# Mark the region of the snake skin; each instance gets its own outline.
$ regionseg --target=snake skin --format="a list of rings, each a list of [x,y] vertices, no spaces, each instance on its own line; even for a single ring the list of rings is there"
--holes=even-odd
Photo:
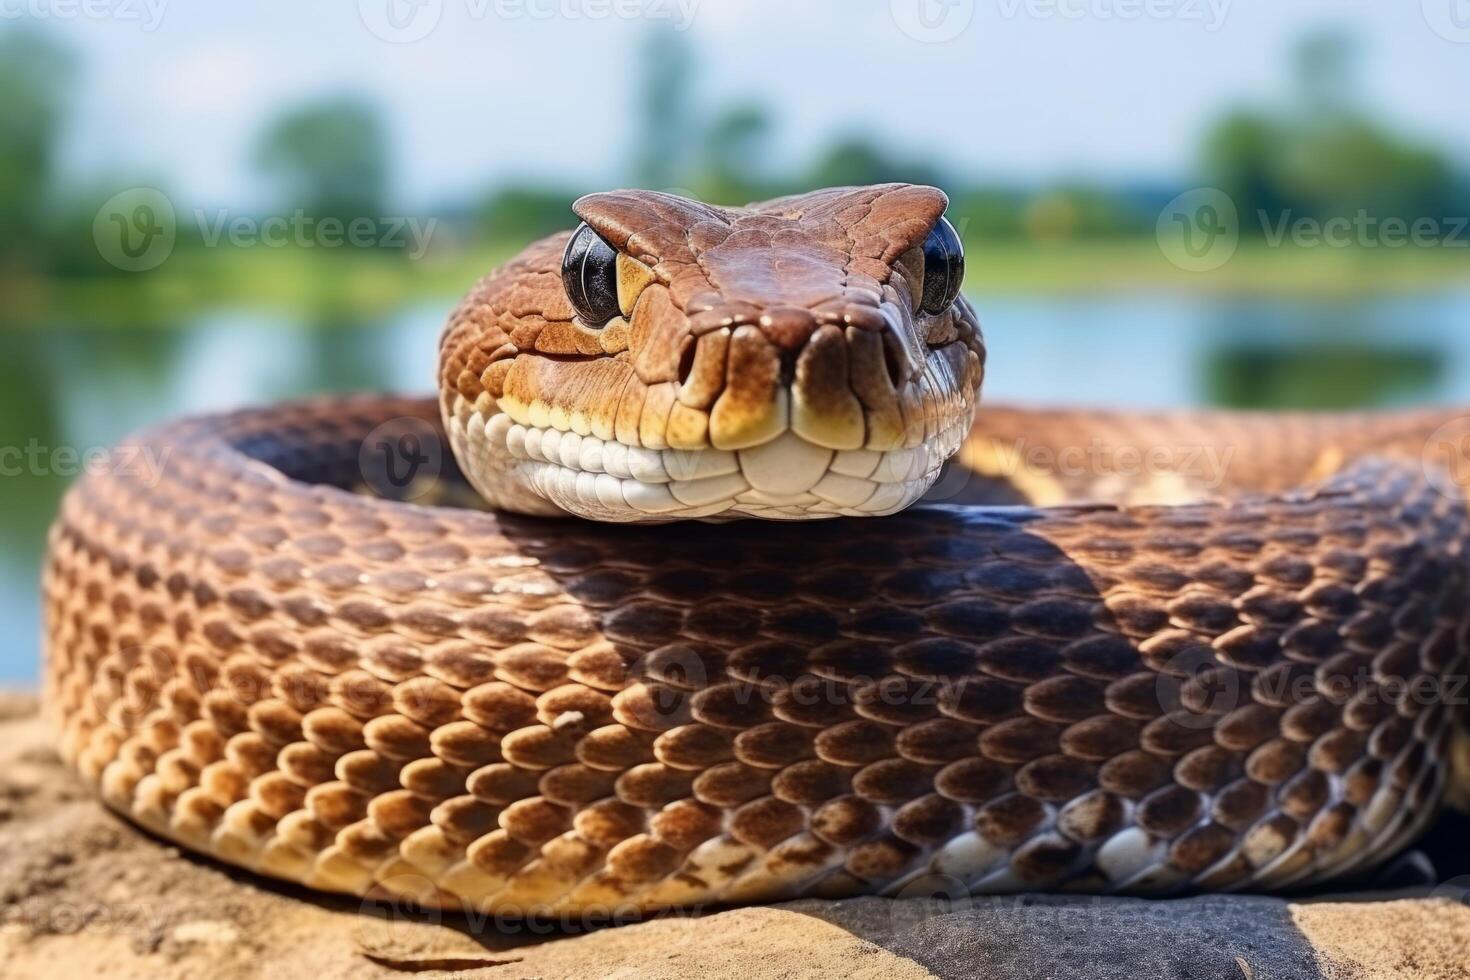
[[[852,894],[1056,889],[1161,894],[1200,890],[1281,890],[1344,877],[1382,862],[1422,830],[1442,796],[1470,641],[1466,502],[1432,487],[1420,462],[1426,438],[1447,419],[1425,414],[1372,417],[1134,416],[984,410],[960,458],[990,478],[939,482],[960,506],[925,505],[885,520],[628,528],[414,504],[351,491],[380,423],[410,417],[424,432],[440,424],[438,404],[384,399],[316,402],[176,423],[141,438],[168,458],[160,483],[120,471],[86,477],[67,497],[53,532],[45,581],[47,702],[66,757],[111,807],[159,835],[233,865],[329,891],[506,912],[639,909]],[[1007,459],[1021,439],[1031,446],[1231,446],[1235,455],[1202,504],[1076,504],[1121,487]],[[453,503],[459,476],[445,458],[438,489]],[[1186,475],[1158,493],[1195,489]]]

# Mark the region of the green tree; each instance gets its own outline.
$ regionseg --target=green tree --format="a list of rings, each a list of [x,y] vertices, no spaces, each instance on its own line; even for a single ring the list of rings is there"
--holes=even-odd
[[[1246,110],[1238,110],[1229,114],[1216,124],[1205,139],[1204,150],[1206,178],[1235,201],[1246,228],[1259,229],[1254,217],[1264,214],[1274,222],[1291,203],[1283,198],[1284,189],[1280,185],[1280,149],[1287,136],[1281,132],[1277,121],[1262,113]]]
[[[570,206],[581,193],[577,191],[549,187],[510,185],[494,192],[477,208],[476,223],[481,233],[490,241],[519,247],[525,243],[565,229],[575,222]]]
[[[645,188],[664,189],[680,184],[689,163],[691,136],[695,128],[692,98],[696,69],[684,35],[663,29],[650,34],[644,45],[639,61],[644,71],[639,83],[632,168],[636,180]]]
[[[698,153],[700,167],[692,186],[700,197],[713,203],[740,205],[776,194],[768,170],[775,125],[769,110],[760,104],[748,103],[726,108],[703,133]]]
[[[1352,218],[1362,211],[1375,218],[1444,218],[1460,212],[1464,204],[1462,178],[1440,150],[1404,139],[1368,115],[1357,103],[1357,46],[1350,36],[1329,32],[1309,35],[1300,42],[1293,58],[1293,93],[1287,103],[1270,111],[1242,110],[1230,113],[1210,130],[1203,145],[1207,177],[1236,200],[1245,229],[1261,231],[1261,220],[1275,226],[1283,217]]]
[[[386,131],[375,108],[357,98],[343,97],[301,106],[285,114],[266,129],[257,146],[256,160],[261,170],[280,183],[290,208],[300,208],[314,220],[331,217],[347,221],[360,216],[382,216],[388,178],[388,152]]]
[[[937,185],[943,185],[943,176],[937,167],[923,161],[898,159],[886,153],[868,138],[861,135],[850,135],[840,138],[826,149],[813,165],[806,182],[812,187],[862,185],[891,182],[906,182]]]
[[[56,147],[74,77],[74,63],[69,53],[47,37],[32,30],[13,29],[0,35],[0,142],[0,260],[7,264],[34,259],[44,248],[44,239],[48,233],[48,206],[53,203]]]

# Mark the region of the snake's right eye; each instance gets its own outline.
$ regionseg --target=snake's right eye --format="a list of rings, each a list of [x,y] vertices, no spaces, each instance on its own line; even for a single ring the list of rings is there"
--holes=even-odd
[[[941,217],[923,245],[925,260],[923,294],[921,306],[923,312],[933,315],[941,314],[954,304],[960,292],[965,272],[965,261],[963,247],[957,232],[947,218]]]
[[[563,256],[562,279],[568,296],[580,319],[589,327],[600,328],[621,313],[617,287],[617,252],[588,224],[582,223],[572,237]]]

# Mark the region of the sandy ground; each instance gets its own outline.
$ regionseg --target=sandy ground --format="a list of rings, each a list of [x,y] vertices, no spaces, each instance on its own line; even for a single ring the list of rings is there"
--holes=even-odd
[[[61,766],[27,695],[0,697],[0,977],[236,978],[266,976],[276,980],[460,975],[489,978],[741,978],[747,980],[844,976],[880,980],[932,977],[1077,978],[1182,978],[1196,980],[1470,978],[1470,908],[1461,889],[1443,888],[1428,898],[1294,904],[1265,899],[1221,898],[1161,903],[1116,900],[987,900],[951,905],[866,899],[843,903],[811,902],[652,921],[579,934],[325,898],[270,883],[183,855],[104,811]]]

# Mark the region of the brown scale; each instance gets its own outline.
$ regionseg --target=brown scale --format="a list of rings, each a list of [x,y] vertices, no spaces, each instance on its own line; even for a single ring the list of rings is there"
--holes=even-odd
[[[430,747],[435,756],[451,764],[472,769],[501,759],[500,739],[492,733],[471,721],[457,721],[436,729],[430,734]]]
[[[306,807],[319,822],[328,827],[339,830],[365,818],[370,795],[356,791],[344,783],[324,781],[308,791],[305,801]]]
[[[1012,859],[1012,866],[1019,877],[1028,884],[1039,887],[1049,883],[1062,881],[1077,865],[1084,852],[1078,843],[1057,835],[1049,834],[1035,837],[1019,848]]]
[[[499,748],[502,755],[507,761],[521,768],[537,770],[545,770],[576,761],[577,739],[574,732],[559,730],[545,725],[532,725],[509,733],[501,738]]]
[[[771,771],[757,769],[738,762],[719,764],[706,770],[695,779],[692,786],[693,794],[698,800],[720,808],[730,809],[763,795],[768,791],[772,781]]]
[[[853,786],[853,775],[850,769],[814,759],[801,761],[785,768],[775,776],[771,784],[772,794],[778,798],[797,805],[814,806],[851,791]]]
[[[452,766],[436,758],[431,757],[416,760],[405,765],[399,774],[400,783],[406,789],[425,800],[436,801],[446,799],[461,792],[465,785],[467,772],[464,768]]]
[[[429,731],[403,715],[382,715],[374,718],[365,725],[363,731],[364,740],[368,747],[380,756],[403,762],[420,758],[430,753]]]
[[[622,725],[609,725],[595,730],[582,737],[576,744],[576,756],[579,761],[593,768],[616,772],[620,772],[640,763],[653,761],[655,757],[654,746],[656,737],[648,733],[635,732]]]
[[[389,791],[373,797],[368,804],[368,813],[371,820],[390,836],[401,839],[430,822],[429,817],[432,810],[432,801],[423,798],[406,789]]]
[[[615,794],[621,799],[633,805],[649,809],[657,808],[686,796],[697,787],[695,774],[672,768],[659,763],[651,763],[630,768],[619,777],[615,784]]]
[[[742,762],[755,767],[781,769],[807,758],[813,754],[813,747],[809,733],[794,725],[776,722],[745,730],[733,739],[733,750],[735,758]]]
[[[1050,755],[1029,763],[1017,772],[1015,778],[1017,788],[1027,795],[1043,802],[1062,803],[1080,796],[1097,786],[1097,765],[1082,760],[1074,759],[1064,755]]]
[[[987,840],[999,846],[1015,846],[1027,840],[1047,819],[1047,811],[1044,805],[1032,798],[1021,794],[1010,794],[993,800],[978,809],[975,816],[975,829]]]
[[[896,836],[912,844],[928,847],[939,846],[956,836],[965,826],[965,814],[962,807],[940,795],[931,794],[909,801],[894,814],[892,826]]]
[[[1020,765],[1053,753],[1059,748],[1062,728],[1033,718],[1023,717],[1002,722],[985,729],[978,740],[979,751],[983,756],[998,762]]]
[[[1077,797],[1067,804],[1057,817],[1057,829],[1071,839],[1080,843],[1091,843],[1104,840],[1122,828],[1127,813],[1120,797],[1101,791],[1095,791]]]
[[[1140,799],[1151,791],[1168,783],[1171,777],[1171,766],[1167,759],[1142,751],[1130,751],[1116,756],[1100,768],[1098,779],[1099,787],[1128,799]]]
[[[977,732],[974,726],[942,718],[938,718],[909,726],[901,731],[895,741],[895,748],[898,754],[907,760],[932,765],[939,765],[964,759],[973,754]]]

